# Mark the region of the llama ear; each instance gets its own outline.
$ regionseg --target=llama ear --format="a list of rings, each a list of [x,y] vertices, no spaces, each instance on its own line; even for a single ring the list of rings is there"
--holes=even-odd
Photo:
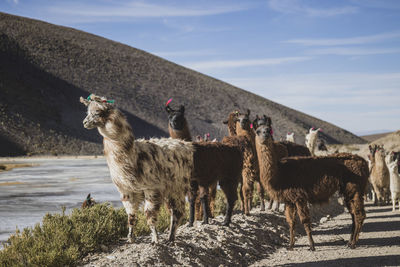
[[[90,101],[82,97],[80,97],[80,102],[86,106],[88,106],[90,102]]]
[[[180,112],[183,113],[184,113],[185,109],[184,105],[181,105],[179,109]]]
[[[248,108],[247,111],[246,115],[249,116],[250,116],[250,110]]]
[[[228,124],[228,120],[224,120],[226,121],[223,121],[223,124]]]
[[[166,112],[167,110],[167,113],[169,113],[173,111],[169,105],[165,106],[165,108]]]

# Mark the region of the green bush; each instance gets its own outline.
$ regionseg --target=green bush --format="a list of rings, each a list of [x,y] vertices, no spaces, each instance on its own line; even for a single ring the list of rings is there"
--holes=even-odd
[[[103,203],[84,209],[73,209],[70,215],[65,214],[65,209],[64,207],[61,214],[46,214],[43,219],[41,224],[37,224],[32,228],[25,228],[21,233],[18,229],[15,234],[10,236],[4,247],[0,252],[0,266],[73,266],[78,264],[80,259],[90,252],[99,251],[102,245],[108,245],[127,235],[127,216],[123,208],[115,209],[107,203]],[[136,236],[150,234],[144,213],[139,211],[137,218],[134,232]],[[168,212],[165,208],[161,208],[157,226],[158,231],[163,231],[168,228],[170,217]]]

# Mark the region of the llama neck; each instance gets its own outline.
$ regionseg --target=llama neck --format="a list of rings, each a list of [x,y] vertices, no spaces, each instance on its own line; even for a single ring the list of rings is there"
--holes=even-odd
[[[171,127],[169,123],[168,127],[169,133],[171,138],[176,139],[181,139],[185,141],[192,141],[192,138],[186,120],[185,120],[183,129],[181,130],[176,130]]]
[[[104,151],[106,155],[108,151],[123,150],[127,151],[131,149],[134,143],[135,138],[131,127],[123,114],[118,110],[113,110],[109,116],[107,121],[104,127],[99,127],[98,130],[100,134],[104,137],[103,144],[104,142]]]
[[[374,162],[376,167],[379,168],[384,168],[382,167],[386,166],[385,160],[382,154],[378,152],[376,152],[375,155],[375,162]]]
[[[268,188],[271,187],[271,184],[275,184],[278,179],[279,172],[278,165],[279,159],[277,155],[274,147],[274,143],[272,139],[261,143],[256,135],[256,147],[258,159],[260,163],[259,165],[260,171],[260,180],[265,182],[267,184],[262,184]]]

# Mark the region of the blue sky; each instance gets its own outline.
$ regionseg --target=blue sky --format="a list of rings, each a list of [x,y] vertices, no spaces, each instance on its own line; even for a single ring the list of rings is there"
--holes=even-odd
[[[385,130],[400,130],[400,1],[396,0],[277,0],[231,1],[209,0],[186,1],[86,0],[2,0],[0,4],[0,11],[41,20],[60,25],[71,27],[98,35],[141,49],[280,103],[337,125],[355,133],[364,133]]]

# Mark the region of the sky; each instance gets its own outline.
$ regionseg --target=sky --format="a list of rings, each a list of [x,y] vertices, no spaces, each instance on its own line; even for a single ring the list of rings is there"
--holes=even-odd
[[[112,0],[0,0],[0,11],[12,14],[36,19],[89,32],[151,53],[173,62],[213,77],[281,104],[329,122],[359,135],[400,130],[400,0],[250,0],[246,1],[204,0],[189,1],[167,0],[158,1]]]

